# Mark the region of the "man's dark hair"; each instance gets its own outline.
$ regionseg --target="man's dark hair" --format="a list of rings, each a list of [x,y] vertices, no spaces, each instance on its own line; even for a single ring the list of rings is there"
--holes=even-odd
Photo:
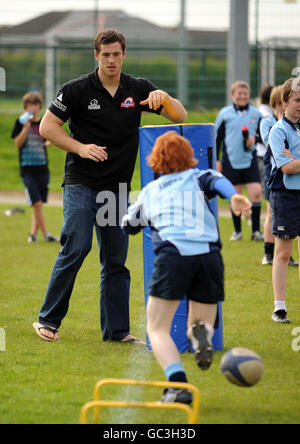
[[[121,46],[123,54],[125,52],[126,48],[126,43],[125,38],[119,31],[112,29],[106,29],[98,34],[95,39],[94,43],[94,47],[97,53],[99,53],[100,52],[101,44],[105,45],[114,43],[119,42]]]
[[[267,85],[263,87],[262,88],[260,94],[261,102],[262,104],[269,105],[270,101],[270,98],[273,87],[272,85]]]

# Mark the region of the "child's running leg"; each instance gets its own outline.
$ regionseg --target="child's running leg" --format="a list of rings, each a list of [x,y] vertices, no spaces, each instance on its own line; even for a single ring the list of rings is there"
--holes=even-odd
[[[217,304],[205,304],[190,300],[189,305],[188,327],[187,336],[191,339],[194,350],[196,362],[202,370],[207,370],[211,365],[213,357],[213,352],[212,339],[214,332],[214,326],[217,314]]]
[[[187,382],[186,374],[181,362],[180,355],[176,346],[170,334],[172,321],[180,301],[176,300],[166,300],[151,296],[149,296],[147,306],[147,331],[152,349],[155,357],[162,368],[168,380],[172,382]],[[189,390],[183,389],[167,388],[164,392],[161,402],[180,402],[188,404],[192,403],[192,394]]]
[[[180,301],[176,300],[165,300],[157,297],[149,296],[147,306],[147,331],[152,349],[155,356],[161,367],[164,369],[169,365],[175,362],[180,362],[180,355],[176,346],[170,334],[170,332],[172,321]]]

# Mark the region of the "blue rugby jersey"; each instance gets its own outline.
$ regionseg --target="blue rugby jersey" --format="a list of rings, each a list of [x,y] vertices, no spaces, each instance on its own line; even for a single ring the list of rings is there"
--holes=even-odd
[[[213,170],[206,170],[190,169],[182,172],[164,175],[149,183],[142,191],[136,203],[130,206],[127,214],[123,219],[123,229],[130,234],[134,234],[144,227],[150,225],[155,253],[164,246],[170,244],[176,247],[180,254],[184,256],[203,254],[213,251],[220,251],[221,245],[216,218],[208,204],[208,200],[219,194],[225,199],[229,199],[236,192],[233,186],[225,177]]]
[[[265,117],[261,120],[260,125],[260,132],[262,140],[265,146],[267,147],[269,142],[269,135],[272,128],[278,120],[274,114],[273,115]]]
[[[271,177],[269,187],[272,190],[282,190],[286,189],[291,190],[300,190],[300,173],[287,175],[281,171],[281,167],[288,163],[294,161],[282,153],[283,148],[289,149],[295,159],[300,159],[300,131],[292,121],[288,120],[283,114],[283,118],[276,123],[271,130],[269,138],[269,142],[275,162],[271,172]]]
[[[264,158],[265,169],[265,173],[264,177],[267,183],[270,179],[271,171],[274,166],[275,162],[274,158],[272,156],[271,147],[270,149],[269,142],[269,138],[270,132],[272,128],[278,120],[276,116],[273,114],[274,115],[264,117],[261,121],[260,124],[260,134],[263,142],[266,147],[266,152]]]
[[[217,142],[218,154],[223,143],[223,151],[222,164],[229,164],[234,169],[244,169],[250,167],[253,157],[256,156],[255,143],[247,153],[244,149],[244,143],[242,133],[242,127],[247,126],[249,130],[249,136],[257,137],[259,130],[259,123],[263,116],[256,107],[249,105],[241,110],[236,105],[231,105],[222,109],[219,113],[216,120]]]

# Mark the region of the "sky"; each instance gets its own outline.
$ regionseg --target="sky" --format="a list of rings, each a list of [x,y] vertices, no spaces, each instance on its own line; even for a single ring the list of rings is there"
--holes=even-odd
[[[129,14],[141,17],[162,26],[176,26],[180,19],[180,5],[182,0],[81,0],[11,0],[7,1],[1,0],[0,13],[0,25],[11,25],[18,24],[49,11],[54,11],[76,9],[94,9],[97,2],[100,9],[121,9]],[[249,35],[252,40],[255,34],[255,6],[257,1],[259,5],[259,35],[260,39],[272,36],[300,37],[300,0],[289,4],[282,0],[249,0],[250,7],[249,14]],[[186,8],[186,24],[189,28],[212,29],[226,29],[229,25],[230,0],[185,0]]]

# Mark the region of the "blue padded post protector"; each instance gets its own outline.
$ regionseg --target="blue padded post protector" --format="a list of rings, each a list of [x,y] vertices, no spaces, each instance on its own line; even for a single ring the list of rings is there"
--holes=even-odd
[[[147,164],[147,157],[151,152],[157,138],[161,135],[170,130],[175,131],[189,140],[195,152],[195,156],[198,161],[196,168],[203,169],[216,169],[216,157],[215,126],[212,124],[184,124],[179,125],[145,126],[140,128],[140,154],[141,184],[142,188],[155,179],[153,171]],[[186,352],[191,350],[191,345],[186,334],[187,325],[188,307],[186,297],[180,304],[173,320],[171,331],[171,335],[177,346],[180,353]],[[152,274],[154,259],[150,228],[146,227],[143,231],[143,252],[144,274],[144,284],[145,304],[147,304],[148,293],[147,290],[148,282]],[[215,327],[215,333],[213,339],[214,350],[223,350],[223,332],[222,309],[221,302],[218,307],[218,321]],[[217,197],[210,202],[211,209],[218,218],[218,210]],[[149,341],[147,336],[147,349],[151,349]]]

